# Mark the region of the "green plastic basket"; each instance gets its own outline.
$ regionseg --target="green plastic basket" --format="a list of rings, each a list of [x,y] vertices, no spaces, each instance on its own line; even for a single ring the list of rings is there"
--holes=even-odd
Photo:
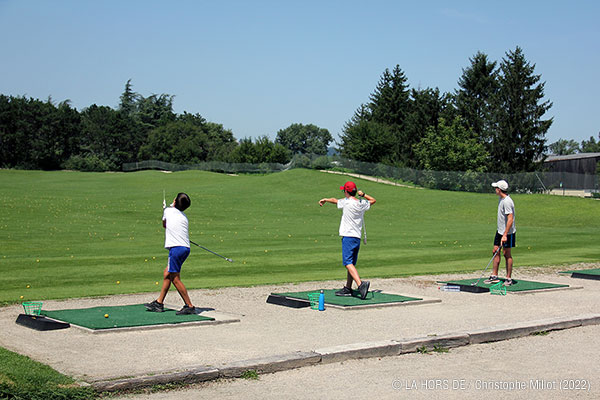
[[[501,281],[495,284],[490,287],[490,294],[495,295],[506,295],[507,291],[503,281]]]
[[[22,303],[25,313],[25,314],[30,315],[40,315],[40,314],[42,307],[43,302],[25,302],[23,303]]]
[[[313,293],[308,293],[308,297],[310,304],[311,309],[316,310],[318,310],[319,302],[319,298],[320,292],[317,292]]]

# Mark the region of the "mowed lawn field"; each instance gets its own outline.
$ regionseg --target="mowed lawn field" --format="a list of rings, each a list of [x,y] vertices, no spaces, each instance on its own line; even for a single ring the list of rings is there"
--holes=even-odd
[[[0,270],[2,274],[0,305],[25,301],[158,291],[167,255],[161,221],[163,189],[169,202],[180,190],[189,193],[193,205],[187,211],[191,240],[235,260],[231,264],[195,246],[182,271],[182,279],[190,289],[334,279],[345,280],[345,270],[341,265],[341,244],[337,234],[341,212],[333,205],[317,206],[321,197],[343,197],[338,188],[349,178],[315,171],[298,169],[274,174],[233,176],[200,171],[168,173],[153,171],[129,173],[91,173],[0,170]],[[356,179],[358,187],[376,198],[377,202],[366,215],[368,243],[361,248],[358,265],[362,278],[391,277],[452,272],[479,273],[490,259],[496,221],[497,195],[465,193],[398,187]],[[600,259],[600,202],[594,200],[543,195],[513,195],[516,206],[517,244],[514,254],[516,267],[596,262]]]

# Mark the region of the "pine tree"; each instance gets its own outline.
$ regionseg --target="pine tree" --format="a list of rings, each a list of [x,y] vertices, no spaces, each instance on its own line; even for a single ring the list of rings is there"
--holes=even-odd
[[[131,116],[136,110],[137,101],[139,100],[140,95],[132,90],[131,78],[126,83],[124,92],[121,94],[120,98],[119,111],[125,112],[125,115]]]
[[[515,50],[507,53],[500,66],[499,89],[493,100],[494,110],[494,128],[491,146],[492,165],[491,171],[509,173],[513,172],[532,171],[539,167],[545,148],[546,139],[545,135],[552,123],[552,118],[543,121],[542,116],[552,107],[551,101],[542,101],[544,97],[544,82],[540,82],[541,76],[534,74],[535,65],[531,65],[526,59],[521,48],[517,46]]]
[[[484,143],[489,144],[492,137],[491,131],[492,123],[492,99],[498,89],[496,62],[489,61],[487,55],[481,52],[477,52],[474,57],[468,60],[472,63],[468,68],[464,69],[462,75],[458,81],[459,89],[456,94],[455,99],[457,111],[465,123],[467,128],[471,129],[479,140]]]
[[[397,64],[393,71],[390,73],[389,68],[385,70],[373,94],[371,94],[369,107],[374,121],[380,123],[396,128],[401,128],[403,125],[408,112],[409,100],[410,95],[406,76]]]
[[[381,135],[385,137],[368,139],[371,145],[367,146],[376,158],[366,161],[395,163],[399,162],[406,164],[410,156],[412,141],[407,137],[405,128],[407,115],[410,111],[410,93],[406,76],[397,64],[392,71],[386,68],[370,98],[368,106],[369,112],[369,122],[375,123],[368,126],[362,124],[358,130],[364,135]]]

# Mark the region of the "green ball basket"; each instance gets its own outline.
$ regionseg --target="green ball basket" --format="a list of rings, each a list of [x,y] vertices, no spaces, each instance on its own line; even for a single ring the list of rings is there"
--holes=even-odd
[[[495,284],[490,287],[490,294],[495,295],[506,295],[507,291],[503,281],[501,281]]]
[[[308,297],[310,304],[311,309],[316,310],[318,310],[320,292],[317,292],[313,293],[308,293]]]
[[[23,303],[22,303],[25,313],[25,314],[30,315],[40,315],[40,314],[42,307],[43,302],[25,302]]]

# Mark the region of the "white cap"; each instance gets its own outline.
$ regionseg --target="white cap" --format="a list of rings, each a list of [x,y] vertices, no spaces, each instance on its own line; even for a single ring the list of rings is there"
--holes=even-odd
[[[500,181],[492,183],[491,185],[494,187],[496,187],[503,191],[507,191],[508,189],[508,183],[504,180],[500,180]]]

